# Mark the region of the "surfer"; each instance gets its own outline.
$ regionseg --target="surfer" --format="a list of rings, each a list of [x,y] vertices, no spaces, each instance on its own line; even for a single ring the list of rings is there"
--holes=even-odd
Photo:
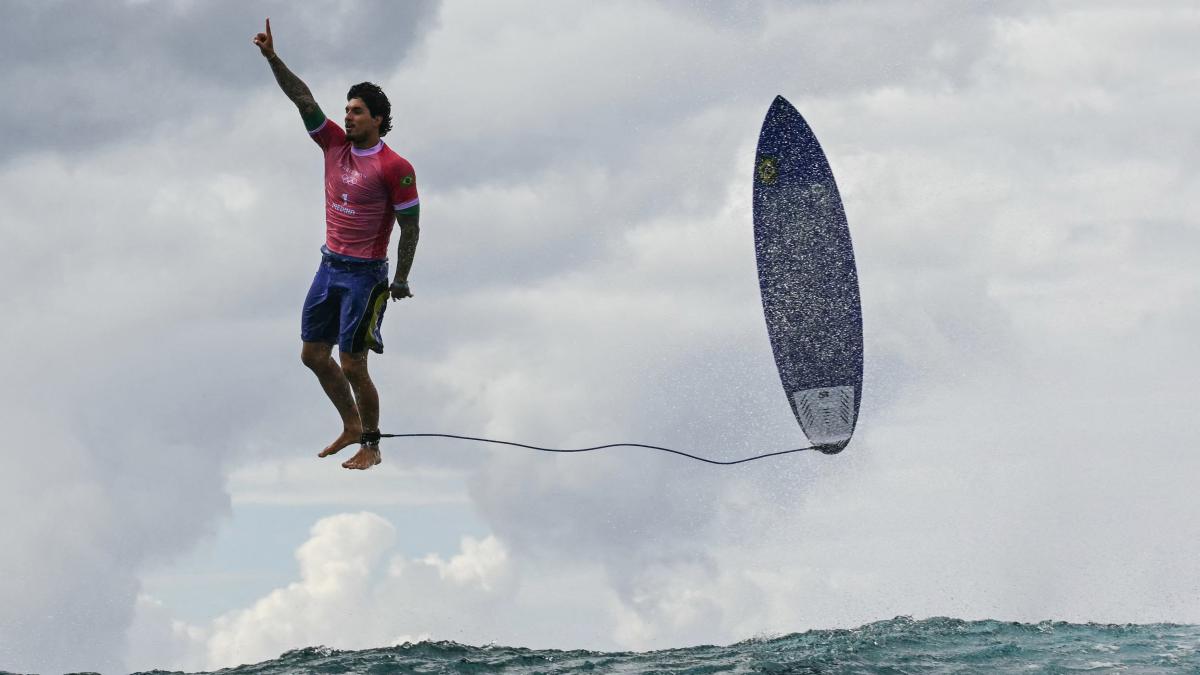
[[[381,324],[389,295],[396,301],[412,296],[408,281],[419,237],[419,204],[413,167],[380,140],[391,128],[390,103],[381,89],[368,81],[352,86],[347,95],[343,129],[325,117],[307,86],[286,67],[275,52],[269,17],[264,30],[251,39],[269,63],[280,88],[298,108],[308,133],[322,149],[325,163],[326,241],[321,248],[322,258],[303,307],[301,333],[302,344],[301,361],[313,371],[344,423],[342,433],[318,454],[324,458],[358,442],[359,451],[341,466],[364,471],[381,462],[379,447],[379,397],[367,369],[369,351],[382,353]],[[400,228],[395,275],[389,285],[387,251],[393,220]],[[335,343],[339,351],[337,362],[331,355]]]

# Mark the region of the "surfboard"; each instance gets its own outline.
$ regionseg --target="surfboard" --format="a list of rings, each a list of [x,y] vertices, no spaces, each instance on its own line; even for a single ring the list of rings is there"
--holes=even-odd
[[[847,218],[833,174],[815,134],[797,110],[783,96],[777,96],[765,116],[758,143],[754,167],[753,218],[760,292],[770,342],[782,384],[794,414],[805,435],[818,450],[830,454],[841,452],[853,436],[861,400],[863,365],[862,312],[857,272]]]

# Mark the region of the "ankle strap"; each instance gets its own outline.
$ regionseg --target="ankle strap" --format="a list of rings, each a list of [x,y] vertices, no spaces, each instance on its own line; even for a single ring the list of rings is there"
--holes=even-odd
[[[360,443],[365,446],[372,447],[378,447],[381,436],[380,430],[374,430],[372,431],[364,431],[361,436]]]

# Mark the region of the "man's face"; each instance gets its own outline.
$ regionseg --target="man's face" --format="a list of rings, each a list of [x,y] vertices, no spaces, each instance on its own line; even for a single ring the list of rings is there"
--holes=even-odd
[[[364,141],[378,134],[381,118],[372,117],[366,104],[360,98],[352,98],[346,103],[345,128],[348,139],[352,141]]]

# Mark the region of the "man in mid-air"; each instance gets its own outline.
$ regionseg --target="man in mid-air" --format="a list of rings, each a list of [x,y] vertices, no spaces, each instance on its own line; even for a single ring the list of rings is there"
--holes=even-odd
[[[390,103],[380,88],[369,81],[352,86],[347,95],[344,130],[325,117],[306,85],[288,69],[275,53],[269,18],[264,31],[252,39],[270,65],[279,86],[297,107],[309,134],[324,152],[325,163],[326,237],[320,265],[304,303],[301,332],[303,363],[312,370],[342,418],[343,432],[318,455],[323,458],[358,442],[361,449],[341,466],[362,471],[380,463],[378,393],[366,370],[369,349],[382,354],[381,323],[389,294],[395,300],[412,297],[407,280],[414,258],[419,236],[419,204],[413,167],[380,140],[391,128]],[[394,278],[389,285],[387,251],[393,220],[401,230]],[[338,362],[331,357],[334,344],[340,349]]]

